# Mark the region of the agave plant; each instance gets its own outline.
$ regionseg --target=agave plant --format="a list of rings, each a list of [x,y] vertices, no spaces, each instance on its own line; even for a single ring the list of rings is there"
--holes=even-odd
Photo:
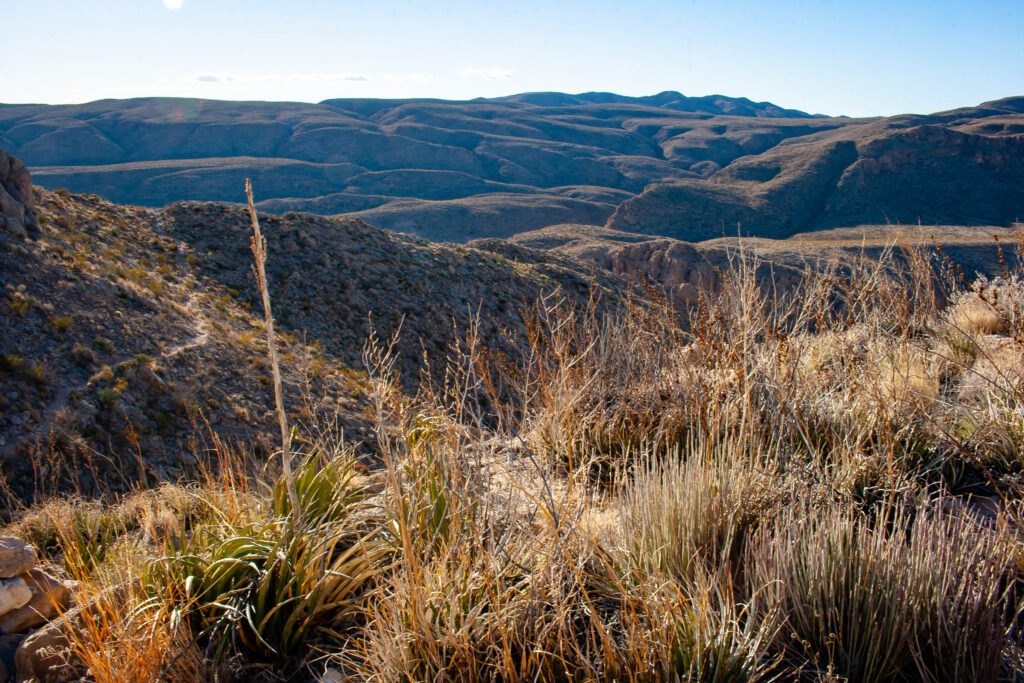
[[[345,457],[329,457],[318,449],[303,457],[302,463],[294,473],[294,488],[303,519],[308,522],[319,523],[342,520],[352,513],[353,505],[364,497],[365,493],[357,486],[353,461]],[[275,485],[273,495],[273,511],[277,517],[286,518],[292,514],[292,502],[284,476]]]
[[[274,510],[282,515],[238,526],[223,522],[197,529],[179,551],[150,563],[145,584],[150,597],[141,609],[171,610],[174,618],[188,621],[193,631],[202,635],[216,660],[232,652],[244,652],[251,658],[279,662],[301,658],[316,642],[328,637],[340,637],[340,632],[361,608],[373,580],[385,567],[392,548],[382,539],[380,523],[351,487],[351,469],[343,463],[324,462],[319,470],[311,457],[295,473],[296,490],[303,512],[295,518],[286,489],[280,481],[275,488]]]

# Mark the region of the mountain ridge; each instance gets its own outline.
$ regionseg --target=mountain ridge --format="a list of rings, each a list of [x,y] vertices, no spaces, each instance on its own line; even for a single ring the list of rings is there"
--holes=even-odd
[[[790,136],[835,125],[825,119],[775,105],[715,95],[696,99],[668,91],[639,99],[607,93],[531,93],[470,101],[354,99],[306,103],[231,102],[182,98],[145,98],[101,101],[77,105],[25,105],[0,108],[0,145],[26,161],[42,186],[98,193],[118,203],[160,206],[177,200],[238,201],[239,180],[252,176],[260,198],[292,210],[319,210],[324,203],[342,211],[371,210],[393,202],[403,202],[383,215],[368,215],[388,228],[411,226],[426,237],[437,237],[437,230],[415,228],[419,218],[440,211],[457,224],[444,231],[446,238],[460,241],[486,235],[490,208],[502,194],[528,195],[532,220],[515,231],[567,220],[604,221],[624,197],[595,198],[587,188],[602,187],[604,192],[636,194],[652,181],[699,175],[688,168],[706,156],[689,154],[673,138],[726,114],[729,129],[744,129],[719,144],[713,155],[718,164]],[[469,198],[489,195],[483,207],[473,206]],[[426,203],[456,201],[452,207]]]
[[[484,237],[505,237],[559,223],[589,223],[689,240],[709,239],[742,225],[746,233],[777,237],[809,230],[884,222],[1007,225],[1024,215],[1023,177],[1017,160],[1024,157],[1024,97],[1011,97],[944,112],[867,118],[824,117],[747,99],[720,96],[690,97],[667,91],[651,96],[631,97],[599,92],[574,94],[542,92],[461,101],[368,99],[326,100],[320,103],[222,101],[181,98],[106,100],[79,105],[13,105],[0,108],[0,146],[28,162],[40,186],[99,194],[118,203],[159,207],[180,200],[238,202],[242,179],[253,177],[263,210],[348,214],[379,226],[457,243]]]

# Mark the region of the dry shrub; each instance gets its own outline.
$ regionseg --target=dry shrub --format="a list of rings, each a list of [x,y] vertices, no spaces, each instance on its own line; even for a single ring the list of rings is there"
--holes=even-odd
[[[665,308],[648,309],[630,302],[617,318],[599,320],[592,311],[578,313],[558,308],[542,309],[533,322],[534,364],[527,370],[537,394],[530,398],[533,405],[528,430],[530,443],[561,466],[573,472],[587,467],[604,474],[619,461],[643,447],[657,448],[679,443],[692,425],[696,386],[683,356],[682,332]]]
[[[67,618],[71,651],[96,683],[149,683],[156,680],[172,683],[197,683],[208,678],[207,667],[185,624],[162,615],[138,614],[135,608],[141,598],[137,591],[138,577],[126,577],[122,584],[113,588],[82,584],[76,598],[85,607]]]
[[[875,387],[870,387],[867,391],[877,390],[877,401],[879,406],[898,406],[897,410],[903,409],[911,412],[915,410],[927,410],[929,402],[938,398],[940,389],[938,359],[926,349],[910,345],[902,345],[880,355]]]
[[[983,293],[976,291],[962,293],[946,311],[945,320],[952,329],[966,335],[982,335],[1003,334],[1008,330],[1008,321],[994,304],[984,298]]]
[[[699,442],[690,444],[685,451],[676,450],[662,461],[648,462],[626,487],[621,499],[621,543],[626,548],[630,563],[644,573],[671,577],[684,584],[700,572],[739,571],[746,538],[781,501],[785,491],[780,477],[759,467],[760,457],[743,452],[741,443],[715,448]]]
[[[1015,613],[1007,590],[1015,574],[1005,533],[982,528],[968,515],[943,511],[941,505],[909,509],[900,505],[881,508],[875,517],[844,509],[797,509],[782,516],[774,527],[758,534],[752,547],[753,585],[763,589],[773,603],[778,604],[785,621],[775,645],[796,665],[803,660],[823,671],[834,671],[850,681],[872,681],[899,678],[929,681],[952,680],[996,681],[1005,666],[1004,650],[1010,642],[1010,627]]]

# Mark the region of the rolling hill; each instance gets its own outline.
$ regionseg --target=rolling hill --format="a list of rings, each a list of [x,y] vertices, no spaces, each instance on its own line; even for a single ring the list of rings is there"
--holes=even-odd
[[[252,279],[249,217],[243,207],[220,203],[181,202],[159,210],[113,204],[98,197],[32,188],[24,168],[0,153],[0,188],[28,188],[17,200],[3,189],[0,241],[0,478],[24,497],[49,487],[91,491],[134,482],[188,475],[198,468],[196,443],[215,433],[225,439],[240,440],[259,450],[270,447],[273,406],[259,298]],[[544,293],[584,304],[596,286],[610,302],[630,285],[624,280],[569,257],[501,243],[482,248],[440,244],[371,227],[360,220],[293,213],[261,217],[269,253],[267,271],[279,329],[284,383],[292,419],[299,423],[326,415],[356,444],[370,437],[368,383],[361,355],[372,328],[385,338],[399,330],[396,365],[404,381],[416,382],[427,354],[444,370],[444,356],[469,327],[472,316],[494,349],[512,353],[526,335],[521,312]]]
[[[541,93],[459,102],[432,100],[329,100],[318,104],[214,101],[154,98],[60,106],[0,105],[0,146],[27,162],[40,186],[99,194],[114,202],[159,207],[178,200],[238,201],[241,179],[251,176],[264,207],[273,211],[302,210],[330,214],[355,212],[381,226],[459,242],[481,236],[501,236],[565,221],[604,222],[622,201],[642,191],[650,182],[702,176],[742,155],[762,152],[781,140],[843,125],[846,120],[822,118],[740,98],[689,98],[670,92],[634,99],[605,93],[574,95]]]
[[[703,240],[742,230],[751,235],[778,237],[819,229],[885,223],[1007,226],[1024,216],[1024,96],[947,112],[870,119],[828,118],[735,97],[692,98],[667,91],[650,97],[627,97],[606,93],[537,93],[467,101],[417,100],[327,100],[321,103],[239,102],[159,98],[102,101],[79,105],[0,105],[0,146],[26,161],[41,186],[97,194],[119,203],[159,207],[175,201],[238,201],[243,177],[252,177],[263,209],[277,213],[303,211],[360,218],[378,226],[456,243],[484,237],[505,237],[555,224],[581,223],[689,240]]]

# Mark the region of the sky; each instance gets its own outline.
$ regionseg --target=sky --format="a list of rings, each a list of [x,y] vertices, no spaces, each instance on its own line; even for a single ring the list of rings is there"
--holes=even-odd
[[[483,0],[438,2],[375,0],[0,0],[5,55],[0,61],[0,102],[76,103],[108,98],[169,96],[314,102],[335,97],[428,97],[466,99],[535,91],[606,91],[637,96],[673,89],[692,96],[715,94],[742,96],[815,113],[857,116],[928,113],[1024,93],[1024,0],[883,1],[773,0],[763,2],[664,0]]]

